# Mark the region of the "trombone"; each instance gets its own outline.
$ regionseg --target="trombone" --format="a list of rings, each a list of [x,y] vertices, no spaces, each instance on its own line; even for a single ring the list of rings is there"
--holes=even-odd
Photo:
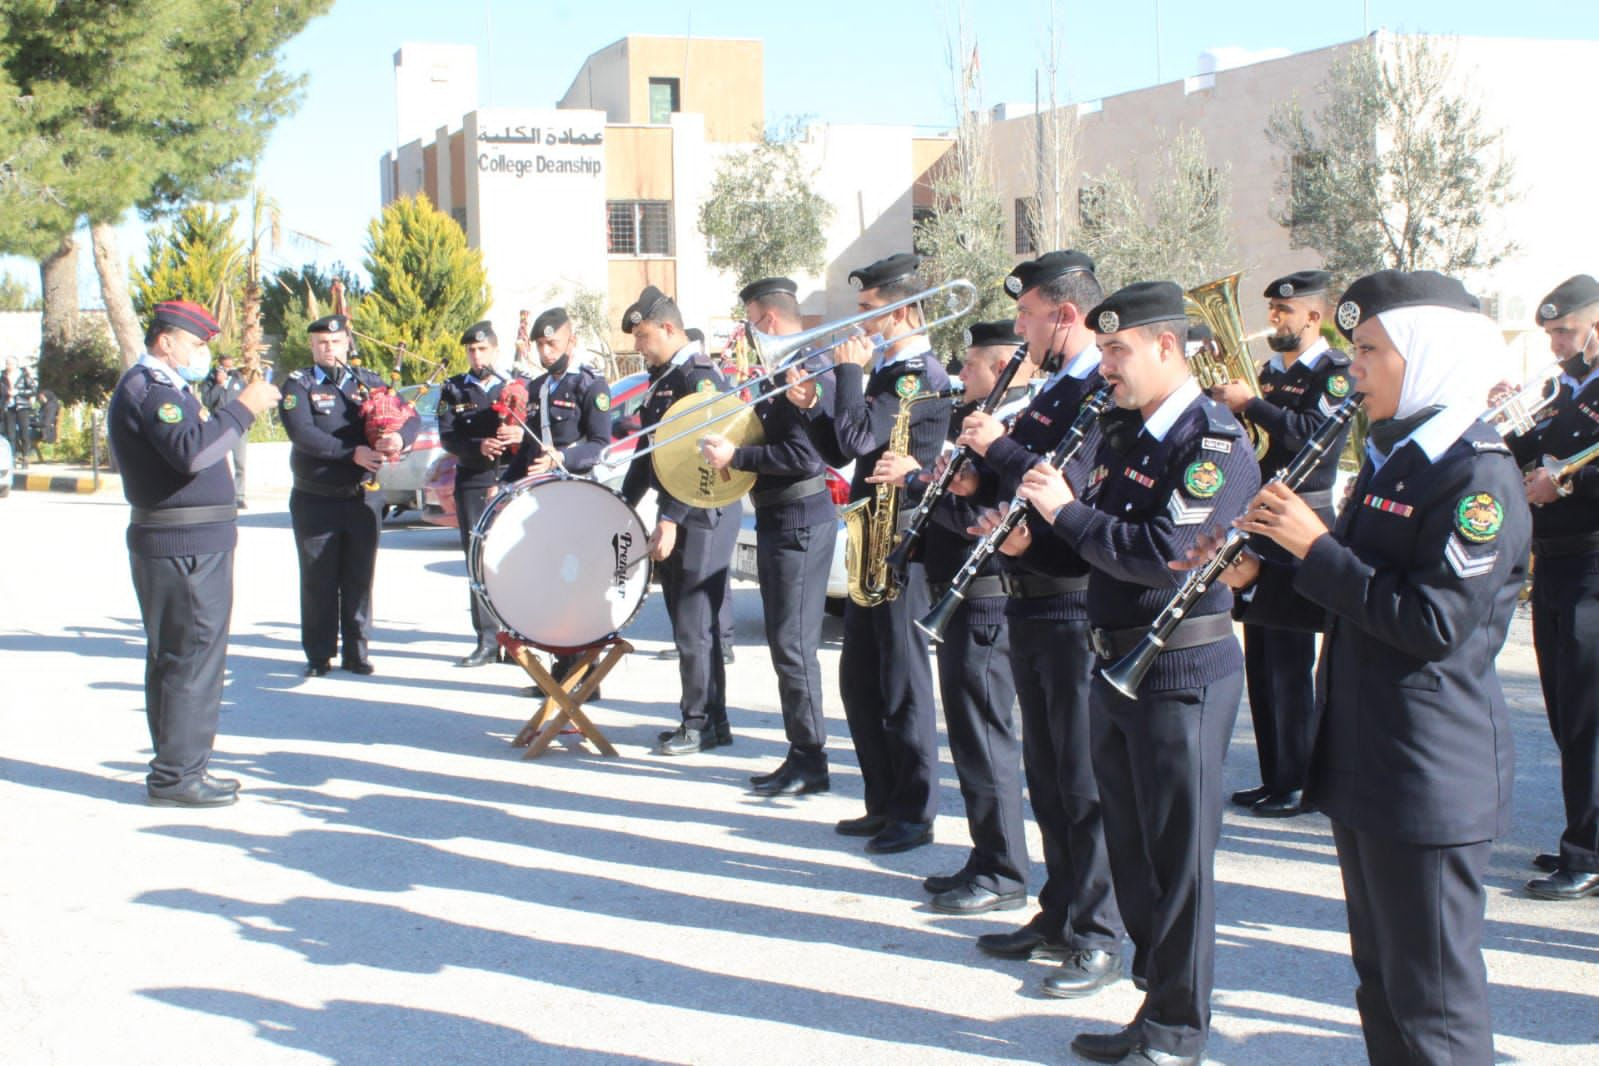
[[[599,462],[614,464],[622,458],[622,453],[645,437],[655,435],[650,442],[636,448],[630,458],[637,459],[685,437],[707,435],[727,420],[767,398],[761,387],[778,381],[801,360],[793,358],[803,352],[806,358],[827,354],[844,342],[864,322],[941,295],[948,310],[894,340],[920,334],[969,314],[977,304],[976,286],[964,279],[953,279],[877,308],[868,310],[791,335],[775,335],[749,329],[749,337],[763,365],[772,367],[765,373],[738,384],[737,388],[751,390],[750,398],[734,406],[718,410],[715,418],[690,418],[726,397],[727,393],[711,393],[679,409],[675,406],[660,422],[612,442],[600,453]],[[833,371],[835,365],[830,359],[825,367],[809,372],[784,386],[807,383]],[[690,419],[690,426],[659,436],[663,428]],[[814,343],[830,338],[826,344],[814,351],[806,352]]]

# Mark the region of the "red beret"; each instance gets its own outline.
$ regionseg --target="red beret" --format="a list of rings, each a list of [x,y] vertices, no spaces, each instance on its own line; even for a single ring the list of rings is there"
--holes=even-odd
[[[155,305],[152,322],[153,326],[183,329],[207,342],[220,332],[220,327],[208,310],[201,305],[188,301],[167,301]]]

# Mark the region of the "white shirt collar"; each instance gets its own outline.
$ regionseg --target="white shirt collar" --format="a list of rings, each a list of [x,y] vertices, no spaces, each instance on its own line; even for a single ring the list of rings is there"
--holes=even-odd
[[[683,366],[699,352],[698,346],[693,342],[687,342],[670,360],[671,364],[677,366]]]
[[[874,360],[872,368],[873,373],[886,367],[900,363],[914,356],[931,352],[931,345],[925,334],[918,334],[911,337],[909,341],[901,351],[890,358],[885,359],[881,353]]]
[[[140,357],[137,364],[150,370],[155,377],[172,388],[182,391],[186,388],[186,384],[171,367],[147,352]]]
[[[1202,393],[1200,386],[1193,378],[1188,377],[1144,422],[1142,431],[1156,440],[1163,440],[1166,434],[1181,415]]]
[[[486,393],[492,386],[493,382],[488,380],[480,380],[474,375],[469,370],[466,374],[468,383],[475,385]],[[491,370],[491,379],[497,379],[502,384],[506,382],[507,378],[497,370]]]
[[[1096,343],[1091,343],[1074,357],[1064,361],[1062,366],[1049,378],[1044,387],[1048,389],[1059,383],[1062,378],[1068,375],[1078,380],[1085,380],[1098,367],[1102,360],[1101,354]]]
[[[1314,369],[1325,353],[1329,351],[1330,347],[1325,338],[1318,335],[1316,340],[1296,361],[1296,365],[1302,365],[1307,369]],[[1281,353],[1274,352],[1269,361],[1269,366],[1280,373],[1287,369],[1283,362]]]

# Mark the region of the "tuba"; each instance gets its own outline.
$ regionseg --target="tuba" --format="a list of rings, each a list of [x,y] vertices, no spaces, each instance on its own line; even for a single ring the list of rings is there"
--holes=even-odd
[[[1188,358],[1190,369],[1201,388],[1207,390],[1234,382],[1241,382],[1249,388],[1254,397],[1260,398],[1262,394],[1254,364],[1250,356],[1237,294],[1241,271],[1187,290],[1186,304],[1189,312],[1209,326],[1215,338],[1217,355],[1203,350]],[[1257,425],[1241,419],[1253,445],[1257,459],[1263,457],[1269,446],[1269,436]]]
[[[900,592],[900,581],[888,563],[888,556],[899,534],[899,508],[904,488],[885,482],[876,486],[874,495],[851,503],[840,510],[839,517],[845,524],[846,540],[845,561],[850,599],[859,606],[872,607],[895,600]],[[923,393],[900,400],[886,451],[902,455],[909,454],[911,414],[915,405],[926,401],[947,399],[960,393],[960,388],[952,388]]]

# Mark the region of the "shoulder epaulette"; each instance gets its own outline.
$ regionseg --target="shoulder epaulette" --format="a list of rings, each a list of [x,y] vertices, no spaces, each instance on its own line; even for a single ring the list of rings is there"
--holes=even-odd
[[[1242,427],[1226,406],[1208,397],[1204,397],[1200,406],[1206,418],[1206,433],[1236,437],[1243,436]]]

